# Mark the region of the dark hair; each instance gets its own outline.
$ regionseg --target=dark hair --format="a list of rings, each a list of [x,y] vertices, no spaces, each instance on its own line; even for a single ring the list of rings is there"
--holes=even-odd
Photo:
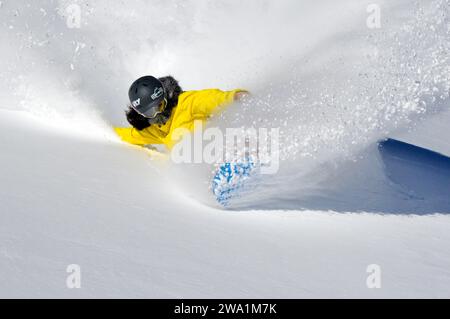
[[[170,118],[173,108],[177,106],[178,100],[179,95],[183,92],[177,81],[171,76],[166,76],[159,79],[163,85],[166,95],[167,100],[167,104],[166,108],[162,114],[157,116],[161,118],[159,122],[161,124],[163,124]],[[127,120],[131,126],[140,131],[152,125],[148,119],[138,113],[129,105],[126,114]]]
[[[148,119],[138,113],[130,106],[128,106],[128,110],[126,112],[126,117],[129,124],[139,131],[144,129],[150,126]]]

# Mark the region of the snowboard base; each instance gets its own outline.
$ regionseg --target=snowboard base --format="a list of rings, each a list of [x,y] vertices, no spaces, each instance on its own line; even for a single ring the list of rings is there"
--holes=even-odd
[[[229,205],[231,200],[242,196],[244,192],[249,190],[249,180],[254,176],[258,174],[259,166],[256,162],[248,158],[247,160],[236,162],[223,163],[218,166],[215,175],[214,175],[211,188],[217,202],[226,208]]]

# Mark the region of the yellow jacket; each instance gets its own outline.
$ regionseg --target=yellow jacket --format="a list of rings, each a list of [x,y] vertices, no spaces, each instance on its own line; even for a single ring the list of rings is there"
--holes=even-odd
[[[235,94],[244,90],[223,91],[216,89],[208,89],[197,91],[187,91],[180,94],[177,106],[173,109],[170,119],[163,125],[154,124],[145,129],[140,131],[132,127],[122,128],[118,127],[114,128],[116,132],[123,141],[133,144],[142,146],[152,144],[165,144],[170,150],[178,140],[172,140],[172,133],[178,128],[183,128],[192,132],[194,129],[194,121],[198,120],[205,121],[213,114],[220,110],[220,106],[224,106],[233,102]]]

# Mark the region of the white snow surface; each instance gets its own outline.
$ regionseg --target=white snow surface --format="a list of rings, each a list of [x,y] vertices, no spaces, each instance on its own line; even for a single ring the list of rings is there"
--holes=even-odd
[[[381,29],[366,27],[368,1],[164,1],[10,1],[0,1],[0,35],[3,41],[0,62],[0,297],[88,298],[300,298],[331,297],[392,298],[396,297],[449,298],[450,294],[450,175],[446,156],[450,156],[449,105],[450,74],[449,53],[449,1],[380,1]],[[258,187],[225,210],[214,203],[209,186],[212,168],[207,165],[162,165],[139,148],[123,144],[113,135],[112,125],[126,125],[123,112],[127,102],[127,87],[138,75],[174,75],[185,89],[244,87],[253,95],[212,120],[211,125],[221,127],[277,127],[281,129],[280,172],[260,179]],[[442,154],[415,157],[413,153],[380,153],[376,143],[389,136]],[[67,289],[67,266],[73,264],[81,266],[81,289]],[[368,289],[368,265],[380,265],[382,288]],[[71,28],[70,17],[75,7],[81,10],[80,28]]]

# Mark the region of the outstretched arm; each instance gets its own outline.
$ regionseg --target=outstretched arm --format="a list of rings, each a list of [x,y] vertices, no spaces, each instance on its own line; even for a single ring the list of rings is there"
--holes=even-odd
[[[193,106],[193,114],[202,114],[208,116],[221,110],[221,108],[239,100],[248,93],[247,91],[240,89],[229,91],[224,91],[217,89],[206,89],[208,90],[197,91],[194,93],[192,102]]]

